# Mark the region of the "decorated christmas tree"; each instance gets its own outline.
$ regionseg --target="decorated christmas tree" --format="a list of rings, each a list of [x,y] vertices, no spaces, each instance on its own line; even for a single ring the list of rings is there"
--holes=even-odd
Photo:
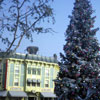
[[[94,17],[92,16],[93,12],[91,4],[89,0],[75,0],[73,12],[72,10],[72,16],[68,16],[70,17],[70,23],[67,28],[65,38],[66,36],[66,43],[64,46],[64,54],[61,53],[61,60],[59,64],[60,66],[60,70],[58,74],[57,78],[55,81],[55,92],[58,97],[58,100],[100,100],[100,58],[99,53],[100,47],[99,49],[99,44],[95,36],[97,31],[98,31],[98,28],[94,29],[93,27],[94,27],[93,25],[95,21],[94,21],[96,17]]]

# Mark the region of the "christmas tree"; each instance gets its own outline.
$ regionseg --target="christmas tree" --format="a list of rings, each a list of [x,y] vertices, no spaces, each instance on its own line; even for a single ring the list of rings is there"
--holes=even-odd
[[[95,36],[97,31],[98,31],[98,28],[94,29],[93,26],[95,18],[95,17],[92,16],[93,12],[91,4],[89,0],[76,0],[74,4],[74,8],[72,12],[72,16],[68,16],[70,17],[70,23],[67,28],[65,38],[66,36],[66,43],[64,46],[64,54],[61,53],[61,62],[59,63],[60,67],[60,71],[59,72],[56,80],[55,81],[55,92],[58,97],[58,100],[100,100],[100,58],[99,53],[100,47],[99,49],[99,44]]]

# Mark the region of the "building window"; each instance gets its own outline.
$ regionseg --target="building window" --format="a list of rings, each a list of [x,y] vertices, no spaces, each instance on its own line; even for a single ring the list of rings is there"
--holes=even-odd
[[[36,84],[37,83],[32,83],[32,87],[33,85],[35,88]]]
[[[14,86],[19,86],[19,79],[17,77],[14,81]]]
[[[45,72],[46,77],[49,77],[49,69],[46,69]]]
[[[29,82],[27,82],[27,86],[31,86],[31,83]]]
[[[37,75],[41,75],[41,69],[39,68],[37,68]]]
[[[27,79],[27,86],[30,86],[32,82],[32,80],[31,79]]]
[[[37,87],[40,87],[40,83],[37,83]]]
[[[15,74],[17,74],[18,76],[19,72],[19,66],[15,66]]]
[[[46,80],[45,83],[45,87],[49,87],[49,80]]]
[[[32,74],[35,75],[36,75],[36,68],[32,68]]]
[[[28,67],[28,74],[31,74],[31,67]]]

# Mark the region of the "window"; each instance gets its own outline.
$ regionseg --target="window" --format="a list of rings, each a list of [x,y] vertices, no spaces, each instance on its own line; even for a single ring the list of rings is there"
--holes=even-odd
[[[49,77],[49,69],[46,69],[45,72],[46,77]]]
[[[49,87],[49,80],[46,80],[45,83],[45,87]]]
[[[18,75],[19,73],[19,65],[16,65],[15,68],[15,75]]]
[[[40,83],[37,83],[37,87],[40,87]]]
[[[36,68],[32,68],[32,74],[35,75],[36,75]]]
[[[14,74],[14,86],[19,86],[19,76],[20,68],[19,70],[20,66],[19,68],[20,65],[15,65]]]
[[[14,86],[19,86],[19,79],[17,77],[14,81]]]
[[[41,69],[39,68],[37,68],[37,75],[41,75]]]
[[[28,67],[28,74],[31,74],[31,67]]]
[[[32,83],[32,86],[36,86],[36,83]]]
[[[31,83],[29,82],[27,82],[27,86],[31,86]]]
[[[19,66],[15,67],[15,74],[19,74],[19,67],[17,67]]]
[[[29,77],[27,80],[27,86],[30,86],[32,82],[32,81]]]

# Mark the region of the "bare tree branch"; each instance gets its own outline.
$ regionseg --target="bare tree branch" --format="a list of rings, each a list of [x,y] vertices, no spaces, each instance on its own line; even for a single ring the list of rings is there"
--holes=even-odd
[[[22,4],[20,5],[19,9],[21,9],[24,4],[26,0],[23,0]]]
[[[14,50],[15,51],[16,51],[20,44],[25,34],[36,24],[39,20],[43,18],[44,14],[36,20],[28,29],[24,31],[24,32],[21,36],[17,45]]]
[[[17,5],[17,12],[18,14],[16,22],[16,28],[14,33],[14,37],[9,47],[6,51],[6,52],[10,52],[9,51],[14,43],[16,39],[17,30],[18,30],[19,17],[19,13],[18,2]]]
[[[1,27],[0,30],[0,39],[5,46],[6,47],[0,50],[5,51],[9,53],[11,50],[15,50],[14,51],[19,47],[21,42],[22,42],[23,37],[25,37],[31,41],[33,41],[33,37],[32,36],[33,32],[37,33],[50,32],[50,28],[46,28],[42,26],[38,26],[37,28],[37,24],[39,24],[39,21],[41,25],[41,20],[45,20],[46,18],[49,24],[49,21],[48,20],[52,20],[52,22],[54,18],[53,16],[53,12],[51,7],[49,3],[49,2],[53,0],[40,0],[32,1],[34,0],[30,1],[26,0],[19,1],[21,0],[12,0],[9,4],[8,8],[7,9],[4,5],[2,9],[1,9],[2,11],[0,12],[0,16],[4,16],[2,17],[0,17],[1,18],[3,19],[0,19],[4,21],[3,26],[5,27]],[[3,0],[6,5],[7,5],[7,2],[4,0]],[[6,34],[5,32],[6,29]],[[48,18],[50,19],[47,19],[47,18]],[[7,12],[4,12],[5,11]],[[10,36],[12,37],[9,37]]]

